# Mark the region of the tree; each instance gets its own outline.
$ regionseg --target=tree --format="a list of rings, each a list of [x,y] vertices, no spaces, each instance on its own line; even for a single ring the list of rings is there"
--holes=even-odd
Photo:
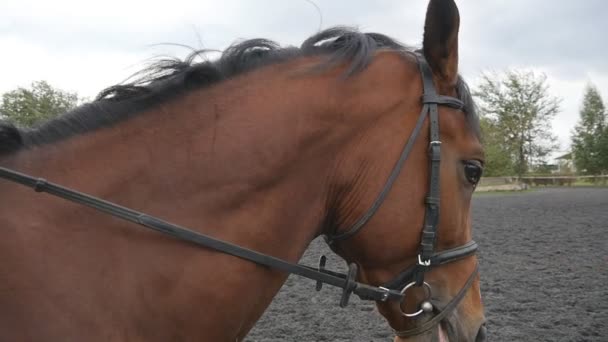
[[[484,175],[492,177],[513,175],[515,172],[514,162],[512,157],[513,153],[511,144],[505,139],[505,135],[501,134],[500,130],[498,129],[496,121],[487,117],[480,117],[480,123],[486,159],[484,170]]]
[[[526,173],[531,165],[543,163],[546,156],[553,151],[557,149],[556,138],[551,132],[551,120],[560,110],[561,99],[550,95],[545,75],[537,76],[535,73],[509,70],[502,75],[492,74],[494,75],[482,74],[481,86],[473,93],[477,98],[482,117],[492,122],[500,138],[497,142],[505,145],[501,147],[497,147],[509,152],[513,162],[513,171],[520,177]]]
[[[2,95],[0,106],[0,114],[3,119],[7,119],[16,125],[30,127],[62,114],[77,106],[80,100],[76,93],[70,93],[54,88],[45,81],[32,82],[31,88],[18,88]]]
[[[608,171],[608,138],[607,115],[606,110],[598,90],[590,83],[586,88],[580,115],[579,121],[575,127],[572,137],[572,150],[574,154],[574,162],[578,170],[585,174],[600,174]]]
[[[602,133],[601,136],[599,144],[599,157],[601,161],[601,173],[603,174],[607,174],[608,172],[608,125],[605,125]],[[607,113],[605,117],[608,116],[608,114]]]

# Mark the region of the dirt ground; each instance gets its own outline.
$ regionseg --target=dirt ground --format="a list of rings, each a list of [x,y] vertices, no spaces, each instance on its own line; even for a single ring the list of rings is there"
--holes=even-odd
[[[488,320],[489,341],[608,341],[608,188],[549,188],[523,193],[477,195],[474,200],[474,236],[480,247],[481,288]],[[305,341],[392,341],[391,331],[372,303],[364,302],[353,296],[348,306],[343,309],[338,306],[340,292],[336,289],[328,286],[316,293],[313,281],[291,275],[273,302],[246,340],[252,342]],[[329,268],[344,270],[345,267],[339,258],[331,253],[321,240],[314,240],[300,262],[315,266],[319,256],[324,253],[330,257]]]

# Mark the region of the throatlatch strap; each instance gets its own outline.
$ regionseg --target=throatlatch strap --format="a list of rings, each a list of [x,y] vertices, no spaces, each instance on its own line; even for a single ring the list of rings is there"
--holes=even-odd
[[[377,211],[390,191],[411,151],[418,136],[422,129],[427,113],[427,106],[423,106],[423,109],[420,114],[414,128],[401,153],[400,157],[393,168],[390,175],[378,196],[370,207],[362,217],[346,231],[329,236],[325,236],[326,243],[331,246],[334,242],[347,239],[359,232]]]

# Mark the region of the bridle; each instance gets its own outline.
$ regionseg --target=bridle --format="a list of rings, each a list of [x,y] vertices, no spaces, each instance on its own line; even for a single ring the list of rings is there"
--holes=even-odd
[[[461,110],[464,104],[458,99],[437,94],[434,87],[431,68],[422,55],[415,54],[422,76],[424,93],[422,97],[423,107],[414,129],[388,179],[382,190],[367,212],[347,231],[326,236],[326,240],[332,248],[337,242],[346,240],[359,232],[376,212],[392,187],[420,132],[427,115],[430,119],[430,184],[426,204],[425,217],[417,263],[401,272],[392,280],[382,286],[377,286],[356,282],[357,264],[351,263],[346,274],[340,273],[325,269],[326,258],[322,255],[318,268],[292,263],[227,242],[212,237],[134,210],[65,187],[0,166],[0,177],[31,188],[38,192],[45,192],[72,202],[81,204],[122,219],[197,245],[231,255],[271,268],[315,280],[317,291],[325,284],[342,288],[340,307],[346,307],[352,292],[364,300],[372,300],[381,302],[396,301],[401,304],[405,298],[407,290],[414,286],[423,286],[427,293],[427,298],[421,305],[419,310],[413,313],[401,313],[407,317],[415,317],[435,310],[431,302],[432,292],[431,286],[424,281],[424,274],[430,269],[474,254],[479,246],[473,241],[452,249],[435,252],[440,203],[439,174],[440,152],[438,104]],[[477,266],[460,291],[448,304],[429,321],[412,329],[394,332],[399,336],[405,337],[421,334],[431,329],[456,308],[472,284],[478,271]]]
[[[473,254],[478,250],[478,244],[472,240],[460,246],[439,252],[435,252],[436,241],[440,210],[440,174],[441,144],[439,130],[438,106],[441,105],[460,110],[465,109],[462,101],[454,97],[438,95],[434,86],[432,70],[423,55],[419,53],[414,53],[421,74],[423,86],[423,94],[422,99],[423,107],[415,126],[401,154],[381,191],[367,211],[348,229],[342,232],[326,234],[325,239],[329,246],[335,251],[335,245],[339,242],[349,239],[359,232],[374,215],[381,205],[390,191],[411,151],[428,113],[429,119],[429,135],[430,139],[428,152],[429,156],[429,188],[425,201],[425,212],[423,228],[421,235],[419,251],[416,264],[405,269],[382,287],[391,290],[399,290],[404,297],[408,289],[415,287],[424,287],[427,297],[421,304],[418,311],[407,313],[398,305],[402,315],[410,318],[434,311],[434,306],[431,301],[432,295],[432,290],[430,285],[424,281],[424,273],[434,267],[456,261]],[[457,307],[458,303],[463,299],[478,273],[478,264],[458,293],[443,309],[427,322],[412,329],[398,331],[394,331],[397,336],[406,337],[417,335],[428,331],[442,320]]]

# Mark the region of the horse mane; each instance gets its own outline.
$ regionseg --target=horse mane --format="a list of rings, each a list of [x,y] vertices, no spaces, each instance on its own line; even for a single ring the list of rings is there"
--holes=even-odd
[[[320,32],[306,39],[299,48],[291,46],[283,47],[272,41],[265,39],[252,39],[236,43],[227,48],[218,59],[211,61],[205,58],[210,50],[195,50],[183,60],[176,58],[161,59],[133,75],[130,82],[109,87],[99,93],[94,101],[82,105],[56,118],[50,120],[32,129],[18,128],[9,123],[0,121],[0,155],[9,154],[24,148],[52,143],[63,139],[113,125],[159,104],[194,90],[212,85],[263,66],[274,64],[305,56],[327,56],[318,67],[322,70],[344,62],[349,63],[344,76],[348,77],[365,69],[379,49],[406,51],[413,50],[387,36],[376,33],[363,33],[353,28],[335,27]],[[459,95],[466,105],[467,116],[473,119],[474,124],[477,120],[472,99],[464,81],[459,80]],[[194,62],[198,57],[202,57],[204,61]]]
[[[21,132],[13,125],[7,122],[0,122],[0,155],[8,154],[15,151],[20,149],[23,145],[22,136]]]

